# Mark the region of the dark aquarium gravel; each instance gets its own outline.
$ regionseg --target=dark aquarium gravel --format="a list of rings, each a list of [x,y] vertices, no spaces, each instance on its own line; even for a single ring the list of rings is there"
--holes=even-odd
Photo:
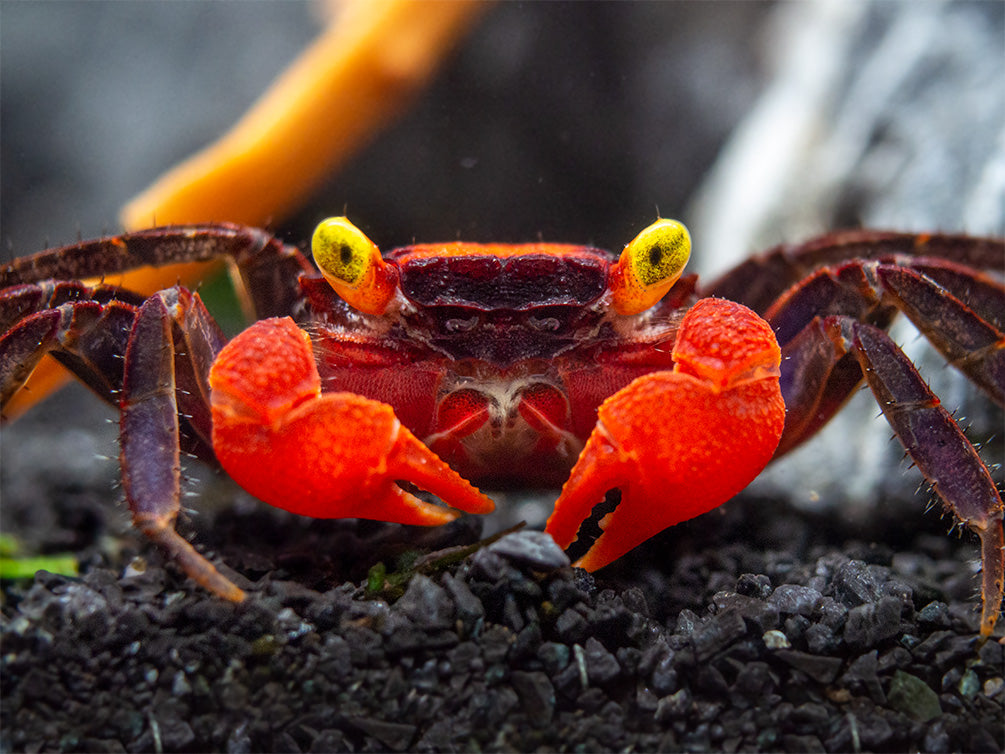
[[[479,539],[478,522],[468,519],[434,531],[362,522],[309,521],[255,506],[235,506],[200,518],[193,538],[251,592],[241,606],[222,602],[189,583],[132,532],[111,549],[97,513],[83,547],[80,579],[39,573],[32,582],[5,583],[2,617],[2,747],[4,751],[421,751],[1001,751],[1003,747],[1003,647],[998,639],[979,643],[974,548],[970,537],[946,536],[944,520],[903,510],[865,525],[851,525],[838,514],[809,515],[768,500],[747,498],[665,533],[595,576],[569,566],[567,557],[539,532],[517,531],[479,549],[463,549]]]

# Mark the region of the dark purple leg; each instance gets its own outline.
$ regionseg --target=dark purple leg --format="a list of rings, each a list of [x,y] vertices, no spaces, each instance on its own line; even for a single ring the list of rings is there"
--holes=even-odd
[[[166,226],[83,242],[18,258],[0,270],[0,288],[52,279],[67,280],[96,279],[145,266],[158,266],[225,259],[235,267],[240,276],[241,293],[246,296],[257,318],[291,315],[301,296],[298,280],[301,274],[317,274],[313,267],[297,248],[283,243],[262,230],[230,224],[208,224],[187,226]]]
[[[929,277],[913,269],[894,265],[879,264],[875,271],[886,298],[893,301],[946,359],[951,364],[964,373],[999,405],[1005,405],[1005,334],[991,322],[978,315],[973,308]],[[982,308],[1001,316],[1005,306],[1005,292],[999,287],[997,301],[991,302],[991,287],[976,287],[967,291],[960,291]]]
[[[787,452],[811,436],[837,412],[860,381],[861,371],[840,340],[841,327],[835,328],[832,318],[853,320],[886,329],[898,310],[903,310],[935,347],[951,362],[1000,404],[1005,390],[1005,335],[957,296],[911,266],[857,260],[834,267],[825,267],[816,271],[764,312],[775,332],[782,350],[781,382],[787,408],[787,424],[776,455]],[[972,270],[965,274],[963,268],[940,261],[922,260],[918,267],[926,270],[935,266],[959,293],[971,296],[980,309],[1005,309],[1005,288]]]
[[[910,361],[884,331],[871,326],[845,320],[843,329],[850,337],[849,348],[855,354],[885,416],[915,463],[945,504],[946,508],[978,535],[981,542],[983,572],[981,634],[987,637],[991,634],[1001,609],[1005,579],[1005,554],[1002,529],[1003,503],[986,467],[955,421],[928,387]]]
[[[801,282],[816,269],[856,259],[877,260],[887,257],[929,257],[945,259],[975,270],[985,269],[1000,271],[1005,260],[1005,243],[1002,239],[973,237],[960,234],[914,234],[865,230],[850,230],[831,233],[801,244],[784,244],[752,257],[700,290],[699,295],[723,297],[746,305],[763,315],[774,302],[789,288]]]
[[[122,289],[52,281],[13,287],[0,294],[0,319],[5,319],[0,337],[0,406],[5,406],[44,355],[50,354],[105,400],[118,408],[122,386],[124,357],[137,312],[144,299]],[[212,463],[211,434],[212,430],[207,377],[212,362],[224,343],[224,337],[198,297],[182,289],[170,289],[162,293],[175,313],[174,338],[179,345],[176,368],[184,450]]]
[[[192,297],[185,290],[176,288],[151,296],[138,311],[126,351],[120,422],[123,485],[135,525],[169,554],[191,578],[204,587],[229,600],[241,601],[245,594],[175,531],[175,522],[179,509],[180,479],[180,441],[176,373],[176,343],[173,333],[176,324],[186,321],[185,313],[192,310],[197,321],[202,310],[191,305]],[[194,342],[201,350],[212,351],[213,343],[198,343],[199,337],[190,332],[186,348],[192,350]]]
[[[137,308],[130,301],[110,297],[107,289],[60,283],[56,284],[33,284],[11,289],[0,294],[0,314],[11,319],[0,338],[0,406],[4,405],[22,385],[41,358],[48,352],[57,358],[106,401],[117,403],[122,377],[122,357]]]

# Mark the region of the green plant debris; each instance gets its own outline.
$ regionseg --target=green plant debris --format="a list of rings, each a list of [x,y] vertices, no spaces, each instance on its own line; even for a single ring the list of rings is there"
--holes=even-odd
[[[0,579],[8,580],[32,578],[39,571],[46,571],[56,574],[75,577],[79,575],[79,564],[75,556],[63,554],[56,555],[29,557],[0,557]]]
[[[16,557],[21,553],[23,549],[20,541],[14,535],[0,533],[0,558],[11,558]]]
[[[394,571],[389,572],[383,562],[376,563],[368,572],[365,590],[368,597],[381,598],[393,601],[403,595],[412,576],[418,573],[429,575],[444,571],[452,565],[461,561],[483,548],[510,533],[520,530],[525,526],[525,521],[470,545],[465,545],[447,548],[425,554],[415,550],[409,550],[398,556]]]

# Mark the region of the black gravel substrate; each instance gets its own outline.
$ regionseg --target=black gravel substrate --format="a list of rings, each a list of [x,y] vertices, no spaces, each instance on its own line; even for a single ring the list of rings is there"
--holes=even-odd
[[[431,549],[477,540],[476,524],[464,521],[434,532],[356,522],[312,522],[257,507],[225,509],[195,540],[246,576],[235,575],[252,593],[244,605],[225,604],[184,580],[144,543],[128,534],[118,555],[109,555],[108,537],[99,524],[84,547],[84,574],[79,580],[40,573],[32,583],[5,584],[2,619],[2,747],[4,751],[881,751],[1001,751],[1003,747],[1003,647],[999,640],[978,643],[972,540],[948,536],[936,515],[891,516],[883,538],[872,528],[855,530],[837,515],[811,516],[770,501],[746,499],[665,533],[614,566],[592,577],[569,566],[547,537],[531,531],[510,535],[444,569],[426,568],[399,587],[394,573],[413,545]],[[389,577],[370,570],[376,561],[386,563]]]

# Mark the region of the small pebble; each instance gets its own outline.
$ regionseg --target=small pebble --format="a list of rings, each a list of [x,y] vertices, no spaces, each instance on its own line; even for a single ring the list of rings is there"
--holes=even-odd
[[[782,632],[778,630],[769,630],[763,634],[762,638],[767,649],[786,649],[792,647],[786,635]]]

